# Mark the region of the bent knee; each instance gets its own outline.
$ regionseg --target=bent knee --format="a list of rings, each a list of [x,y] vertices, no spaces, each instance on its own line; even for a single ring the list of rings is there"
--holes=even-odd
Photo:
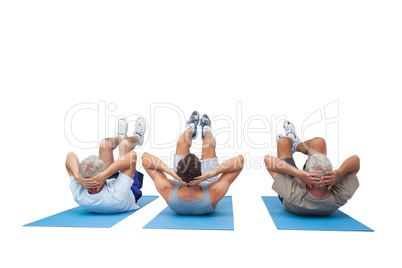
[[[280,148],[287,148],[292,146],[293,142],[291,139],[292,138],[285,137],[280,138],[277,142],[277,147]]]
[[[99,145],[100,148],[105,148],[109,147],[110,143],[109,144],[109,139],[106,138],[106,139],[101,140],[100,144]]]
[[[318,137],[314,138],[311,140],[313,141],[315,145],[320,146],[326,146],[326,142],[324,138]]]
[[[189,144],[189,143],[183,135],[179,137],[177,141],[177,146],[188,146]]]

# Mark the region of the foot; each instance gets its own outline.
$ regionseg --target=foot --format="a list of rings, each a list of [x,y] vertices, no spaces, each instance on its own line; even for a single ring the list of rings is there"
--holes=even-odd
[[[189,119],[186,123],[186,128],[191,128],[193,132],[192,137],[193,140],[197,138],[198,134],[197,130],[197,126],[200,120],[200,116],[198,111],[194,111],[191,115]]]
[[[204,140],[204,135],[207,130],[211,131],[211,121],[209,117],[205,114],[203,115],[202,116],[200,120],[201,132],[202,135],[201,136],[202,140]]]
[[[301,142],[300,138],[298,137],[295,130],[295,126],[290,121],[286,120],[285,120],[283,124],[284,129],[287,137],[291,138],[293,141],[292,149],[292,153],[295,153],[297,145]]]
[[[123,138],[121,139],[125,139],[127,137],[128,123],[126,119],[124,118],[120,118],[118,122],[118,131],[117,135],[121,137]]]
[[[276,138],[277,143],[279,139],[283,137],[286,137],[286,133],[281,133],[283,134],[278,134],[276,137]]]
[[[142,145],[143,145],[144,140],[144,136],[146,129],[146,123],[144,118],[140,116],[136,121],[135,126],[134,135],[138,135],[139,137],[137,145],[141,146]]]

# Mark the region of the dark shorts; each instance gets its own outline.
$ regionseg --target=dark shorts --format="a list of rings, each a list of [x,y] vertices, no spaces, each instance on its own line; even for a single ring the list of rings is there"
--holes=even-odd
[[[139,173],[136,169],[133,179],[133,183],[131,187],[131,191],[132,191],[135,197],[136,202],[140,199],[142,195],[142,191],[140,189],[142,188],[143,184],[143,175],[140,171]],[[118,172],[107,178],[110,179],[115,179],[119,176],[120,172]]]
[[[282,160],[291,165],[297,168],[296,164],[293,158],[282,158]],[[278,194],[278,196],[281,202],[283,203],[283,197]],[[308,160],[307,159],[303,167],[303,170],[306,170],[306,165]],[[286,174],[292,179],[296,178],[295,177],[289,174]]]

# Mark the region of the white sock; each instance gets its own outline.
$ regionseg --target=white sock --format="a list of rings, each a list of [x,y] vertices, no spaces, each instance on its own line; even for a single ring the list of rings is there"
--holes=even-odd
[[[211,131],[211,127],[208,125],[204,125],[202,130],[204,135],[205,135],[206,131]]]
[[[186,129],[189,128],[191,129],[194,134],[195,128],[195,124],[196,123],[192,122],[188,124],[186,128]]]
[[[138,142],[141,140],[142,136],[140,134],[136,133],[134,133],[133,136],[137,135],[138,137]]]

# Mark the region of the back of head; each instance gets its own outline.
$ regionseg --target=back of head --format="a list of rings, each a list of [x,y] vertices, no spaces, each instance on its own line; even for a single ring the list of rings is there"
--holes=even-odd
[[[178,175],[183,181],[188,182],[192,181],[195,178],[201,175],[201,163],[197,156],[193,154],[189,154],[181,160],[178,164],[177,169],[177,173]]]
[[[333,170],[332,165],[328,157],[323,154],[313,154],[308,160],[306,166],[306,171],[310,173],[318,173],[322,176],[327,175],[326,173],[327,171],[331,171]]]
[[[84,159],[79,165],[79,176],[83,178],[85,178],[92,177],[105,170],[105,165],[103,161],[96,155],[91,155]]]

